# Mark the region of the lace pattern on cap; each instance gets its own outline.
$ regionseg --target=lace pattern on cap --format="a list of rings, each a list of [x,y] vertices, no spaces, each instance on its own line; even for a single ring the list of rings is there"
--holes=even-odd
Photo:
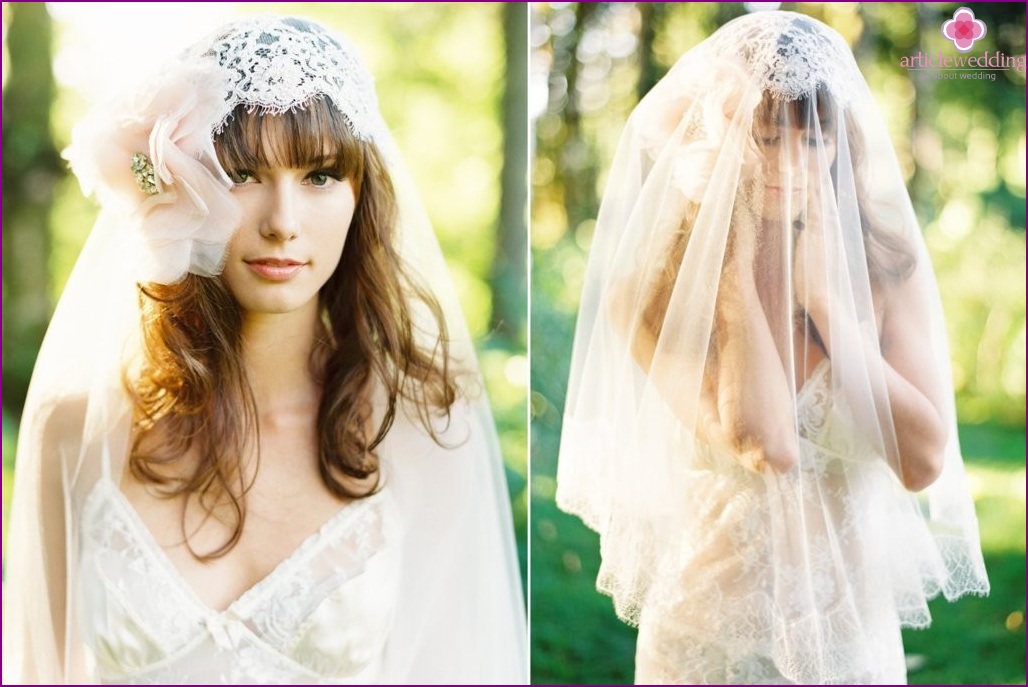
[[[245,105],[252,112],[275,115],[302,108],[316,98],[327,97],[344,116],[355,136],[363,141],[377,141],[383,138],[373,79],[354,48],[343,39],[330,33],[322,26],[299,18],[257,17],[231,23],[200,44],[201,59],[216,59],[228,79],[224,113],[213,133],[221,133],[236,106]]]
[[[750,73],[759,79],[761,89],[785,100],[795,100],[812,93],[819,87],[825,88],[842,101],[848,101],[862,79],[848,46],[839,34],[822,23],[804,15],[788,12],[758,13],[737,18],[727,24],[711,37],[710,50],[717,56],[737,55],[744,60]]]

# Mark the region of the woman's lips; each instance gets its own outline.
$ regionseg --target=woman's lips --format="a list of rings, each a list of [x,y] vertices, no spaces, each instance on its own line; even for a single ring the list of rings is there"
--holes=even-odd
[[[295,276],[306,267],[307,263],[289,259],[269,258],[257,258],[244,261],[251,270],[262,278],[272,281],[287,281]]]

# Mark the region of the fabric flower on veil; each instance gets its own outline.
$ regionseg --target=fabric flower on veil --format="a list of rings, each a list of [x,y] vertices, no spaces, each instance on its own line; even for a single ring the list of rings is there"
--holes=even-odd
[[[211,131],[223,120],[226,88],[217,72],[199,66],[181,67],[154,79],[154,86],[131,100],[118,102],[95,113],[74,131],[72,147],[65,153],[86,194],[95,192],[105,214],[113,212],[118,231],[123,231],[138,280],[168,284],[181,280],[188,273],[212,277],[222,270],[227,244],[239,223],[240,211],[230,192],[233,184],[217,160]]]

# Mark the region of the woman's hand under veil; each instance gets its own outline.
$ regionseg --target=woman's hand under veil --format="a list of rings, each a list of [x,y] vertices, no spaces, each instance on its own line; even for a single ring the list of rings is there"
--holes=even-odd
[[[742,466],[755,472],[762,472],[768,467],[779,473],[791,470],[799,461],[798,446],[792,430],[790,395],[788,377],[768,321],[760,293],[770,275],[774,280],[774,265],[766,263],[761,256],[761,245],[767,241],[756,233],[762,222],[754,214],[735,218],[715,307],[715,330],[713,341],[717,359],[712,375],[712,388],[704,393],[703,405],[708,407],[705,431],[713,443],[727,449]]]
[[[824,345],[824,354],[831,358],[829,319],[830,299],[825,234],[828,229],[826,221],[835,221],[833,228],[837,227],[837,210],[833,207],[825,211],[825,199],[834,205],[834,195],[821,193],[819,180],[814,179],[808,186],[806,217],[795,229],[792,281],[796,301],[813,322]]]
[[[838,391],[845,397],[856,423],[868,432],[882,426],[895,428],[892,436],[882,436],[885,458],[907,489],[917,491],[932,483],[941,469],[946,434],[939,386],[922,348],[928,307],[917,279],[912,276],[898,281],[872,280],[869,285],[871,306],[863,313],[853,312],[855,296],[832,291],[830,276],[845,267],[838,207],[833,193],[824,193],[816,181],[809,189],[806,221],[797,231],[794,242],[793,286],[798,304],[810,318],[823,345],[824,352],[831,360]],[[852,381],[869,378],[881,381],[870,386]]]
[[[827,194],[822,189],[822,182],[813,178],[808,186],[805,217],[794,230],[792,282],[795,301],[815,326],[826,356],[832,357],[830,324],[848,331],[858,327],[858,323],[867,318],[869,324],[861,330],[872,348],[879,348],[875,343],[881,338],[884,323],[885,295],[881,284],[869,283],[872,309],[860,315],[838,305],[845,299],[840,293],[832,294],[829,274],[833,272],[829,265],[842,266],[846,258],[840,254],[841,229],[837,202],[830,185]],[[832,238],[831,242],[825,238],[830,231]]]

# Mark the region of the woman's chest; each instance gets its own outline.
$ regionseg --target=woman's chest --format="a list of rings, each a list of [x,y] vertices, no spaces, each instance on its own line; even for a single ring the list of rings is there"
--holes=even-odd
[[[309,679],[363,675],[381,654],[392,625],[400,565],[397,520],[388,492],[345,505],[300,542],[266,574],[223,606],[205,604],[206,586],[217,585],[216,565],[193,580],[157,542],[137,512],[112,483],[100,482],[87,503],[83,517],[80,623],[102,673],[109,678],[147,674],[161,666],[185,669],[199,661],[208,664],[211,676],[227,666],[236,672],[232,681],[247,681],[262,675],[283,682],[281,670]],[[175,675],[160,673],[164,680]]]
[[[125,491],[126,500],[171,564],[207,607],[224,610],[245,592],[262,580],[348,505],[347,501],[336,498],[317,480],[275,475],[263,475],[256,479],[242,497],[232,500],[224,494],[210,511],[197,497],[162,498],[145,489],[128,487]]]

